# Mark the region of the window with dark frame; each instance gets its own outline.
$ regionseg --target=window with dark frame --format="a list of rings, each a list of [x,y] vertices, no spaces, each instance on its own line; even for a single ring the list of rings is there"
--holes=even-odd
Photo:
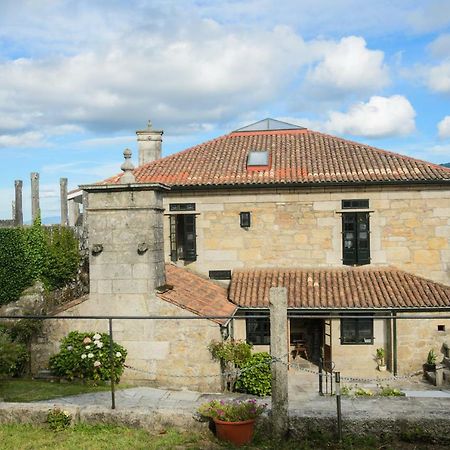
[[[369,344],[373,344],[374,337],[373,336],[373,318],[341,318],[341,344],[356,344],[360,345]]]
[[[270,321],[269,317],[264,317],[260,318],[246,318],[246,342],[255,345],[270,345]]]
[[[195,261],[197,258],[196,247],[196,216],[192,214],[176,214],[170,216],[170,257],[172,262],[175,262],[179,260],[183,260],[189,262]]]
[[[369,212],[353,211],[349,211],[342,212],[342,232],[343,262],[344,265],[364,265],[370,263],[370,239]],[[342,200],[342,209],[367,209],[369,206],[369,200]]]
[[[249,212],[240,212],[240,227],[245,228],[249,228],[251,224],[251,213]]]

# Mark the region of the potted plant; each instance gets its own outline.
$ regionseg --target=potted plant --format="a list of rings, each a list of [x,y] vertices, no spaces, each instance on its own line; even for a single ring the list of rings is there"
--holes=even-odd
[[[381,371],[386,371],[385,356],[385,352],[384,348],[377,348],[376,351],[376,358],[378,365],[378,370]]]
[[[253,437],[255,420],[263,413],[268,404],[258,404],[256,400],[251,399],[249,400],[212,400],[201,405],[197,411],[199,415],[213,420],[216,427],[216,435],[219,439],[227,441],[239,446],[251,442]]]
[[[428,353],[426,362],[424,365],[424,371],[427,372],[431,372],[436,370],[436,362],[437,356],[433,348]]]

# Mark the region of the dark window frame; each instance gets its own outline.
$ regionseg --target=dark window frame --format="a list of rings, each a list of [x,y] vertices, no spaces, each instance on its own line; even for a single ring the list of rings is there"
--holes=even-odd
[[[370,221],[369,200],[363,199],[358,199],[354,200],[342,200],[341,204],[344,211],[342,211],[342,261],[344,265],[357,266],[370,264],[371,260],[370,251]],[[365,209],[368,211],[361,211],[356,209]]]
[[[231,270],[210,270],[209,273],[209,278],[215,280],[231,280]]]
[[[340,339],[341,345],[373,345],[374,341],[374,318],[340,318]],[[351,336],[349,335],[349,331],[351,331]]]
[[[240,227],[243,228],[249,228],[251,225],[251,213],[247,211],[248,212],[240,212]]]
[[[253,345],[270,345],[270,319],[268,315],[267,317],[255,318],[246,318],[246,342]],[[254,313],[248,313],[251,314],[256,314]]]
[[[175,262],[181,260],[188,262],[193,262],[197,260],[197,246],[196,223],[196,214],[174,214],[169,216],[169,226],[170,234],[169,238],[170,246],[170,258],[172,262]]]

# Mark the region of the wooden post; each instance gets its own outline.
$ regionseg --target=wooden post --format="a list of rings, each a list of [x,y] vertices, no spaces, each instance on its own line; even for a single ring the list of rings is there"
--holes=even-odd
[[[33,223],[34,221],[39,214],[40,216],[39,194],[39,173],[33,172],[31,174],[31,197],[32,215],[32,219]]]
[[[64,226],[68,226],[68,211],[67,190],[67,182],[68,182],[67,178],[60,178],[60,193],[61,215],[61,225]]]
[[[276,439],[282,439],[287,436],[289,424],[288,409],[288,356],[287,333],[287,292],[286,288],[271,288],[269,293],[270,315],[270,348],[272,359],[272,411],[271,415],[272,419],[273,434]]]
[[[14,217],[15,226],[22,226],[23,224],[23,215],[22,196],[22,192],[23,184],[22,180],[15,180],[15,198]]]

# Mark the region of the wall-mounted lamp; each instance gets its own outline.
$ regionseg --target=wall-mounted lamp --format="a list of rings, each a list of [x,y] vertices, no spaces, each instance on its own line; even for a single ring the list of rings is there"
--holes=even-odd
[[[240,212],[240,227],[245,228],[249,228],[251,225],[251,213],[249,212]]]
[[[99,255],[103,250],[103,244],[93,244],[91,251],[92,255],[95,256]]]
[[[149,247],[147,243],[143,242],[139,244],[138,243],[137,253],[140,255],[142,255],[148,251]]]

